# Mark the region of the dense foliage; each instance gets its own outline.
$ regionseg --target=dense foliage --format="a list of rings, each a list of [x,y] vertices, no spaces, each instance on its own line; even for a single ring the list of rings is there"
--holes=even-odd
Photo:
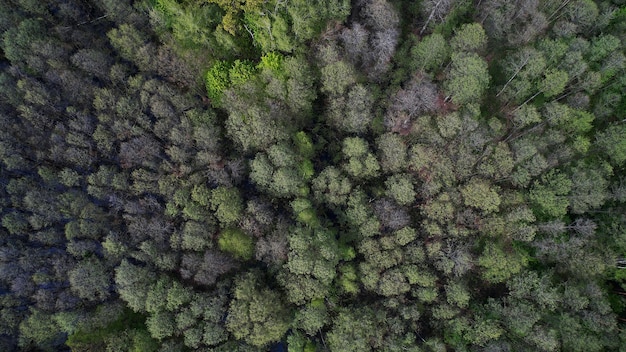
[[[512,351],[623,351],[626,347],[626,10],[623,0],[288,0],[81,0],[0,0],[0,351],[270,351]]]

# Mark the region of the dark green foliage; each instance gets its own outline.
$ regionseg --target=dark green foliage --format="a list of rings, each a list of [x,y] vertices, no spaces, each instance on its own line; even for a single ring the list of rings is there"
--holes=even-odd
[[[626,157],[625,11],[623,1],[599,0],[536,1],[470,0],[345,0],[75,1],[0,0],[0,351],[261,351],[286,348],[296,351],[624,351],[626,237],[624,164]]]
[[[287,330],[289,325],[288,314],[278,293],[270,290],[262,283],[258,272],[250,272],[237,279],[234,286],[233,293],[234,298],[231,302],[226,325],[229,331],[238,339],[243,340],[255,346],[260,347],[279,340]]]

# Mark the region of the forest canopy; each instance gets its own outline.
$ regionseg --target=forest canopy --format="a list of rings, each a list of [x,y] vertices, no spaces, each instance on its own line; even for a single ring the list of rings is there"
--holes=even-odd
[[[241,0],[64,0],[56,1],[0,0],[0,351],[254,351],[335,352],[400,351],[425,352],[624,351],[626,347],[626,6],[622,0]]]

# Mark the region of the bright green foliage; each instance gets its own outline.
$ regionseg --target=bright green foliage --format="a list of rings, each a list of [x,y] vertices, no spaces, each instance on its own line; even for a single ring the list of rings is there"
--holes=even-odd
[[[222,61],[218,61],[207,71],[206,78],[206,85],[207,93],[210,99],[218,106],[220,105],[222,95],[226,89],[230,86],[230,82],[229,73],[230,67],[226,62]]]
[[[167,296],[168,290],[172,283],[171,281],[166,278],[161,278],[151,286],[147,294],[145,304],[145,310],[149,313],[154,313],[165,310],[167,302]]]
[[[268,15],[267,13],[258,12],[254,13],[246,13],[244,18],[246,23],[244,28],[252,34],[254,45],[260,47],[263,52],[270,52],[277,50],[284,52],[289,52],[293,51],[295,45],[288,21],[289,21],[287,14],[283,12],[280,12]]]
[[[514,124],[518,128],[523,128],[539,122],[541,122],[541,116],[537,110],[535,106],[526,104],[522,106],[514,112],[513,117]]]
[[[410,175],[406,174],[394,174],[389,178],[385,181],[386,191],[387,195],[395,200],[400,204],[405,205],[411,204],[415,199],[416,195]]]
[[[286,144],[279,144],[271,146],[267,153],[258,153],[250,164],[251,171],[250,178],[259,188],[277,197],[286,198],[297,196],[305,196],[309,193],[306,183],[314,174],[313,164],[308,160],[303,160]]]
[[[452,55],[452,62],[444,88],[455,104],[462,105],[471,102],[479,101],[485,91],[488,87],[491,78],[487,69],[487,63],[480,57],[476,54],[472,53],[456,53]]]
[[[309,135],[308,135],[303,131],[299,131],[301,132],[296,133],[294,137],[294,143],[298,154],[304,158],[309,158],[313,157],[315,152],[314,145]]]
[[[483,268],[482,277],[489,282],[494,283],[503,282],[510,278],[513,275],[519,273],[527,264],[527,258],[516,251],[518,250],[512,248],[507,250],[507,253],[499,244],[488,242],[478,260],[478,264]]]
[[[458,282],[454,282],[449,284],[445,286],[446,297],[447,303],[455,305],[461,308],[465,308],[468,306],[470,299],[470,294],[467,289],[464,285]]]
[[[217,23],[218,14],[215,6],[202,6],[198,4],[188,3],[184,6],[175,0],[156,0],[156,9],[161,12],[163,19],[165,25],[171,28],[172,32],[178,43],[186,47],[205,47],[215,43],[212,31]]]
[[[416,67],[427,71],[432,71],[442,66],[449,58],[449,47],[444,37],[438,33],[433,33],[421,39],[416,46],[411,49],[411,54],[414,59]]]
[[[234,297],[229,306],[226,324],[227,329],[237,338],[258,347],[262,347],[281,339],[287,330],[290,324],[288,313],[278,293],[269,289],[264,285],[259,272],[249,272],[238,278],[235,283],[233,290]]]
[[[567,73],[563,71],[559,70],[550,70],[545,73],[544,79],[539,83],[539,89],[543,94],[547,98],[553,97],[561,93],[565,88],[568,82],[569,78]]]
[[[192,293],[193,291],[186,287],[178,281],[174,281],[167,291],[166,308],[171,311],[174,311],[178,309],[182,306],[188,304],[192,299]]]
[[[487,42],[487,37],[483,28],[479,23],[463,24],[456,32],[450,43],[451,47],[454,52],[459,52],[463,51],[467,52],[476,51],[481,51],[485,46]]]
[[[378,161],[374,155],[370,151],[366,141],[357,137],[349,137],[343,140],[342,152],[346,161],[342,166],[347,173],[356,178],[364,178],[366,179],[376,177],[380,168]]]
[[[294,200],[291,204],[293,210],[296,215],[296,219],[301,222],[311,227],[315,228],[320,224],[319,219],[313,206],[311,202],[307,199],[299,198]]]
[[[608,34],[604,34],[599,36],[594,39],[589,50],[589,60],[597,62],[605,58],[620,47],[620,40],[616,37],[612,35]]]
[[[232,65],[228,72],[230,84],[235,85],[239,85],[244,83],[252,78],[256,71],[254,66],[251,62],[247,61],[235,60]]]
[[[169,337],[173,335],[175,331],[175,321],[174,314],[170,312],[166,311],[159,311],[150,315],[146,320],[146,325],[152,337],[159,340]]]
[[[336,274],[335,268],[340,259],[340,249],[333,233],[323,229],[316,229],[314,230],[297,227],[292,230],[288,238],[289,244],[289,253],[288,262],[284,267],[294,274],[312,276],[326,286],[330,285]]]
[[[340,269],[340,275],[338,281],[341,290],[346,293],[352,295],[359,294],[360,290],[358,282],[358,278],[357,271],[355,267],[351,265],[343,265]]]
[[[279,74],[284,74],[284,56],[279,53],[275,52],[268,52],[262,56],[260,61],[257,66],[257,69],[262,72],[264,70],[268,70],[274,73]]]
[[[251,259],[254,253],[254,239],[241,230],[236,228],[227,228],[221,232],[218,243],[220,250],[228,253],[239,259],[246,260]]]
[[[472,179],[469,183],[462,188],[461,191],[466,206],[474,207],[482,210],[487,213],[496,212],[499,208],[501,201],[500,197],[498,193],[498,188],[490,185],[488,181],[481,179]]]
[[[572,182],[565,174],[554,172],[550,172],[541,178],[541,182],[537,181],[534,182],[529,194],[529,199],[533,205],[535,213],[538,217],[547,219],[552,218],[560,218],[566,215],[569,202],[566,196],[570,193],[572,186]]]
[[[219,187],[211,191],[211,196],[210,200],[211,208],[215,213],[219,221],[224,225],[232,224],[238,221],[243,211],[243,202],[239,191],[235,188]]]
[[[287,7],[287,11],[291,17],[292,31],[299,42],[303,42],[312,39],[324,29],[328,21],[334,20],[343,21],[350,13],[351,6],[349,0],[293,0],[288,3]]]
[[[237,20],[240,12],[254,12],[260,10],[263,4],[263,2],[259,0],[248,0],[233,2],[222,0],[210,0],[207,2],[218,4],[226,13],[222,20],[222,27],[227,31],[233,35],[236,35],[239,25]]]

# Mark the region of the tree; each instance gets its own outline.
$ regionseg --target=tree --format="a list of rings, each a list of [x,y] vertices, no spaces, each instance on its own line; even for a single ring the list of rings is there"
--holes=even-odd
[[[176,326],[175,327],[175,322],[174,313],[167,311],[157,311],[149,316],[146,320],[146,325],[148,330],[153,338],[160,340],[174,335]]]
[[[227,228],[221,232],[218,242],[220,250],[228,253],[239,259],[246,260],[251,259],[254,253],[254,239],[239,229],[233,228]]]
[[[406,129],[410,121],[416,118],[422,113],[435,111],[437,105],[438,93],[435,85],[427,79],[416,75],[392,96],[392,102],[385,118],[385,124],[393,131],[400,131]]]
[[[394,173],[406,168],[407,160],[407,147],[402,139],[398,134],[392,133],[385,133],[378,138],[376,142],[378,151],[378,155],[383,171]]]
[[[206,74],[206,88],[209,98],[213,101],[216,106],[220,106],[221,102],[222,95],[226,89],[230,86],[229,72],[228,71],[229,68],[227,63],[223,61],[218,61],[214,64],[213,64]]]
[[[443,63],[447,61],[449,57],[449,47],[444,37],[438,33],[433,33],[421,39],[411,50],[411,55],[414,61],[414,66],[419,69],[429,72],[435,71],[437,68],[441,67]]]
[[[348,194],[349,194],[352,187],[351,183],[348,178],[342,175],[341,171],[331,166],[323,170],[312,182],[312,189],[316,197],[319,201],[328,203],[332,205],[342,205],[346,203]]]
[[[145,311],[145,303],[149,288],[155,280],[155,273],[147,267],[141,267],[130,263],[124,259],[115,271],[115,281],[120,296],[129,306],[134,312],[141,312]]]
[[[488,88],[490,80],[490,76],[488,72],[486,62],[475,53],[456,53],[452,55],[451,66],[448,75],[448,79],[444,86],[446,93],[452,100],[456,104],[462,105],[474,101],[478,101],[482,98],[484,91]]]
[[[438,23],[444,22],[447,16],[451,11],[454,7],[458,0],[427,0],[420,4],[420,12],[422,16],[423,25],[421,29],[419,34],[421,35],[429,28],[433,28],[431,27]]]
[[[294,323],[301,329],[309,335],[313,336],[319,332],[329,321],[329,312],[323,300],[316,300],[299,309],[296,313]]]
[[[332,96],[339,96],[344,95],[348,87],[356,83],[356,73],[354,70],[353,66],[343,61],[337,61],[335,62],[323,67],[320,72],[321,74],[322,91],[331,95]]]
[[[73,291],[81,298],[93,301],[104,301],[110,296],[111,280],[107,271],[107,269],[100,260],[93,259],[91,260],[83,260],[73,269],[67,274]]]
[[[616,166],[622,166],[626,160],[626,124],[615,124],[609,126],[605,129],[596,135],[596,144],[602,152],[604,152]]]
[[[450,43],[451,49],[455,52],[481,52],[487,42],[487,37],[483,28],[479,23],[463,24],[456,32]]]
[[[334,126],[345,132],[354,133],[362,133],[366,131],[372,121],[371,110],[373,103],[373,99],[371,94],[365,86],[360,84],[356,84],[347,90],[347,95],[342,99],[333,100],[334,103],[331,102],[331,108],[329,112],[329,122]]]
[[[601,207],[608,198],[608,183],[607,178],[611,173],[599,167],[594,167],[585,163],[579,163],[572,171],[571,179],[572,183],[571,191],[568,197],[569,201],[570,211],[575,214],[581,214],[593,209]]]
[[[16,64],[24,62],[27,60],[31,52],[31,45],[35,43],[43,37],[45,30],[41,21],[34,19],[25,19],[16,26],[5,31],[3,34],[2,48],[5,54],[6,58]]]
[[[566,215],[569,202],[566,196],[570,193],[572,186],[572,181],[563,174],[552,171],[541,177],[541,182],[538,180],[534,182],[529,194],[529,198],[534,207],[535,214],[541,219],[560,218]]]
[[[281,339],[287,330],[290,323],[287,310],[284,306],[279,294],[263,285],[258,272],[249,272],[236,279],[233,290],[234,297],[229,306],[226,322],[227,329],[238,339],[243,340],[257,347],[262,347]]]
[[[496,212],[498,211],[501,201],[500,197],[498,193],[498,189],[490,185],[489,182],[484,180],[475,178],[473,179],[461,189],[465,205],[468,206],[475,207],[482,210],[487,213]]]
[[[365,308],[346,310],[341,311],[334,321],[333,327],[327,335],[327,342],[331,350],[339,352],[366,351],[381,347],[383,330],[377,328],[377,320],[372,310]]]
[[[62,333],[51,315],[39,310],[31,308],[31,314],[19,324],[20,333],[19,346],[24,349],[37,348],[43,349],[45,351],[52,351],[59,347],[55,343]]]
[[[523,267],[527,265],[528,260],[525,256],[514,249],[509,253],[505,253],[502,247],[496,243],[487,243],[482,253],[478,259],[478,263],[482,268],[482,276],[487,282],[494,283],[504,282],[509,279],[512,275],[519,273]]]
[[[211,191],[211,196],[210,200],[211,208],[215,213],[219,221],[225,226],[231,225],[239,220],[243,211],[243,202],[240,194],[238,190],[234,188],[219,187]]]
[[[416,195],[411,178],[408,174],[394,174],[385,181],[386,191],[387,196],[391,197],[399,204],[404,205],[408,205],[412,203],[415,199]]]
[[[121,56],[137,65],[141,69],[144,71],[149,71],[153,69],[154,59],[156,56],[156,48],[148,39],[145,34],[141,32],[135,27],[129,24],[122,24],[117,28],[113,29],[107,33],[109,39],[112,46],[116,48],[118,52]]]

